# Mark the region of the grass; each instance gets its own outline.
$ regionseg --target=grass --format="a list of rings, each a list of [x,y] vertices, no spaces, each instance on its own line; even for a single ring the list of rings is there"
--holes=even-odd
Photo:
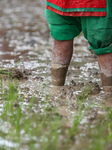
[[[15,79],[13,84],[8,77],[8,88],[6,89],[4,88],[2,78],[1,79],[1,90],[0,88],[1,96],[1,104],[3,104],[2,111],[0,111],[0,138],[3,140],[0,144],[0,149],[5,150],[20,150],[24,149],[33,150],[77,150],[81,149],[88,150],[108,150],[108,147],[111,146],[112,138],[112,108],[101,108],[107,111],[107,115],[103,117],[99,118],[95,118],[93,122],[86,122],[82,125],[80,124],[84,117],[89,117],[89,111],[95,107],[93,105],[88,107],[89,108],[84,107],[84,103],[88,96],[90,91],[91,87],[87,88],[86,86],[77,97],[77,112],[73,115],[72,120],[72,126],[68,128],[64,127],[65,121],[63,121],[63,116],[61,116],[57,113],[57,109],[55,106],[49,107],[51,102],[50,101],[50,95],[46,96],[44,93],[45,83],[43,86],[41,94],[40,103],[42,104],[41,110],[37,102],[35,105],[36,96],[32,96],[29,103],[25,103],[25,97],[19,95],[19,89],[17,85],[17,80]],[[83,102],[83,107],[78,107],[82,104]],[[83,134],[85,136],[80,136]],[[41,103],[41,101],[45,101]]]

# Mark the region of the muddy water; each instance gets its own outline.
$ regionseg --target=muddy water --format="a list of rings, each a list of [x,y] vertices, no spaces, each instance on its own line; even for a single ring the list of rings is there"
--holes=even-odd
[[[48,26],[46,20],[44,16],[44,2],[40,1],[27,1],[23,0],[23,1],[10,0],[10,4],[9,1],[5,0],[5,1],[0,2],[1,11],[0,26],[0,60],[1,66],[7,68],[16,66],[16,68],[23,70],[27,70],[32,71],[33,76],[35,75],[43,77],[48,86],[51,84],[50,71],[51,53],[52,49],[53,41],[50,36]],[[88,46],[86,41],[83,36],[79,36],[81,37],[76,38],[74,42],[74,52],[70,68],[67,76],[67,80],[66,83],[69,84],[71,80],[75,80],[75,82],[85,82],[89,80],[96,81],[100,83],[100,78],[99,74],[97,61],[93,54],[93,57],[88,50]]]
[[[17,75],[18,83],[19,87],[23,89],[27,88],[30,96],[36,92],[41,92],[44,87],[44,93],[48,94],[51,93],[51,73],[50,68],[52,47],[53,43],[53,39],[50,37],[48,25],[44,16],[44,1],[39,0],[37,1],[33,0],[33,1],[22,0],[24,1],[13,0],[7,1],[9,0],[5,0],[0,2],[0,56],[0,62],[1,68],[13,68],[18,69],[22,73],[21,77]],[[89,81],[98,83],[100,87],[98,87],[101,91],[95,87],[93,94],[95,100],[97,104],[102,98],[102,90],[100,78],[98,65],[97,61],[96,56],[91,54],[88,49],[88,43],[84,38],[82,34],[78,37],[74,39],[74,52],[67,76],[66,85],[64,91],[66,91],[68,98],[66,96],[63,98],[68,100],[67,101],[71,98],[73,99],[75,96],[75,94],[80,92],[83,86],[79,86],[80,84],[85,85],[83,84],[89,83]],[[63,89],[60,95],[63,97]],[[93,96],[92,98],[91,95],[89,99],[93,100]],[[74,88],[74,84],[76,84],[75,91]]]
[[[19,93],[21,95],[25,94],[25,100],[23,104],[24,105],[29,102],[32,95],[36,96],[38,100],[41,96],[41,93],[43,90],[45,95],[51,93],[51,73],[50,68],[52,47],[53,43],[53,39],[50,37],[49,30],[46,20],[44,16],[44,1],[40,0],[19,0],[21,1],[15,0],[4,0],[0,2],[0,67],[5,69],[14,68],[17,70],[19,70],[21,75],[18,78],[18,74],[16,77],[18,80],[18,88],[22,88]],[[101,105],[107,105],[107,107],[111,107],[112,103],[111,102],[111,95],[107,94],[107,95],[103,94],[101,84],[98,65],[97,61],[96,56],[91,54],[88,49],[88,42],[84,39],[83,35],[78,36],[80,37],[75,38],[74,43],[74,52],[67,76],[66,85],[56,92],[56,96],[51,96],[49,105],[58,107],[57,111],[59,115],[64,117],[68,117],[75,113],[76,107],[77,96],[80,92],[86,83],[92,85],[92,88],[90,92],[88,97],[81,105],[84,103],[84,107],[88,107],[92,101],[94,108],[98,108],[93,111],[100,115],[102,114],[100,109]],[[42,111],[42,102],[38,101],[38,105]],[[68,122],[65,126],[70,127],[72,122]],[[88,120],[84,118],[81,123],[83,124]],[[4,79],[4,87],[8,83]],[[90,116],[95,114],[91,111],[89,116]],[[56,104],[55,100],[59,98],[59,100]],[[18,73],[16,70],[14,74]],[[12,143],[13,147],[16,146]],[[108,102],[104,101],[108,99]],[[2,106],[0,110],[2,112]],[[37,104],[37,100],[35,103]]]
[[[33,71],[33,74],[43,77],[47,79],[49,78],[50,63],[51,55],[51,40],[49,37],[49,30],[44,15],[44,2],[40,1],[22,1],[10,0],[10,4],[9,1],[4,1],[0,2],[1,11],[0,26],[0,62],[1,66],[6,68],[13,67],[17,66],[18,69],[25,70]],[[17,65],[15,64],[20,61],[21,62]]]

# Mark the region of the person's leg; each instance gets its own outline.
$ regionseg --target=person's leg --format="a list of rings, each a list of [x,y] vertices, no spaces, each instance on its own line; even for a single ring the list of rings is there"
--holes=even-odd
[[[63,86],[65,82],[66,74],[68,69],[68,65],[69,66],[73,51],[73,39],[71,40],[62,41],[54,40],[54,45],[52,53],[52,64],[51,68],[52,72],[52,85],[59,86]]]
[[[112,0],[107,0],[107,16],[105,17],[85,17],[81,18],[82,28],[85,38],[87,39],[90,45],[90,50],[93,50],[97,56],[98,60],[98,62],[100,70],[101,78],[103,89],[105,92],[112,91]]]
[[[97,55],[97,57],[99,65],[101,77],[103,89],[105,92],[112,92],[112,52],[110,53],[101,55]]]
[[[46,9],[45,11],[45,15],[47,20],[49,24],[49,27],[51,32],[51,36],[55,39],[54,41],[54,45],[52,53],[52,62],[51,66],[52,78],[52,85],[55,86],[63,86],[65,82],[66,75],[70,61],[72,56],[73,50],[73,38],[77,36],[81,31],[81,29],[80,18],[75,17],[71,17],[63,16],[57,14],[51,11]]]

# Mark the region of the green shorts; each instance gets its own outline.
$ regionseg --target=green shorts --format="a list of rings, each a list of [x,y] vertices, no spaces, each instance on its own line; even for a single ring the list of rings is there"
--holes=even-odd
[[[112,51],[112,0],[107,0],[107,16],[105,17],[78,17],[62,16],[55,13],[47,9],[45,9],[45,15],[47,20],[49,24],[50,32],[51,30],[51,35],[54,39],[59,40],[70,40],[74,38],[79,35],[82,30],[85,37],[90,45],[90,50],[94,50],[95,54],[98,55],[102,54],[111,53]]]

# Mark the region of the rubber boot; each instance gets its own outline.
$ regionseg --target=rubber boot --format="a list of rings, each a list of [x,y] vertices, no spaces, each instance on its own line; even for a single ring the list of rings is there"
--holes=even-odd
[[[103,88],[104,92],[112,92],[112,52],[110,53],[101,55],[97,55],[97,57],[99,65],[101,78]]]
[[[54,45],[52,55],[52,63],[51,67],[52,75],[52,85],[55,86],[63,86],[65,82],[67,72],[69,64],[70,64],[71,59],[73,52],[73,38],[72,40],[64,41],[62,41],[54,40]]]

